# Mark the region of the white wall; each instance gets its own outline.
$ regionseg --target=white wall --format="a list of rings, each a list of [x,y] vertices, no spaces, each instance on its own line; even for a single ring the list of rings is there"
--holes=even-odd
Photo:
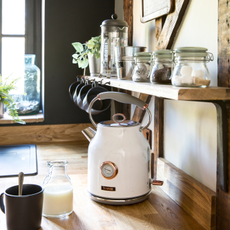
[[[164,137],[164,154],[165,158],[190,175],[210,188],[215,192],[216,176],[216,148],[217,143],[216,132],[217,128],[216,119],[216,113],[214,105],[206,103],[175,101],[165,100]],[[196,46],[205,47],[214,54],[214,61],[208,64],[211,76],[211,85],[217,85],[217,22],[218,0],[192,0],[189,4],[172,48],[183,46]],[[155,20],[142,24],[140,21],[140,0],[134,0],[134,12],[133,45],[146,46],[148,51],[153,51],[156,43],[155,32]],[[153,100],[150,104],[151,111],[154,110]],[[153,121],[150,128],[153,128]]]

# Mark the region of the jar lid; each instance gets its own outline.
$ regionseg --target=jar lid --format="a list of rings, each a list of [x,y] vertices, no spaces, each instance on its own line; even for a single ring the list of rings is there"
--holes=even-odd
[[[181,47],[174,50],[176,59],[178,57],[185,58],[192,57],[205,58],[206,61],[213,61],[214,59],[213,54],[209,52],[206,51],[208,50],[207,48],[199,47]]]
[[[209,54],[206,52],[208,49],[201,47],[179,47],[174,50],[175,54],[176,57],[180,57],[178,56],[185,57],[205,57]]]
[[[209,49],[202,47],[180,47],[178,48],[177,48],[174,50],[176,53],[181,52],[193,52],[191,53],[196,52],[194,53],[201,52],[205,52]]]
[[[152,52],[138,52],[133,55],[136,57],[151,57],[152,56]]]
[[[122,20],[117,20],[117,16],[118,15],[114,14],[110,17],[113,19],[108,19],[103,21],[101,25],[102,26],[109,26],[124,27],[128,27],[128,25],[126,21]]]
[[[175,57],[204,57],[208,56],[208,53],[204,52],[178,52],[180,53],[175,53]]]
[[[158,58],[169,58],[173,59],[173,51],[166,49],[162,50],[158,50],[153,52],[153,57]]]
[[[152,56],[152,52],[138,52],[134,54],[134,58],[138,60],[150,60]]]

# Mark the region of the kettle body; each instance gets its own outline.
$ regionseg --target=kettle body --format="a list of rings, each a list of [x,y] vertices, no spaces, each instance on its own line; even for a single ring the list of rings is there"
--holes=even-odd
[[[151,192],[151,184],[158,185],[163,185],[162,181],[153,180],[150,175],[150,171],[153,171],[152,165],[150,165],[150,146],[142,131],[148,127],[151,121],[152,117],[147,104],[139,99],[128,94],[117,92],[102,92],[95,97],[91,102],[88,109],[90,120],[97,130],[96,131],[90,127],[83,130],[82,132],[90,142],[88,149],[88,191],[91,195],[91,199],[101,203],[116,205],[122,205],[138,203],[146,199]],[[98,100],[106,100],[108,99],[115,100],[122,103],[133,104],[144,110],[146,110],[149,116],[148,122],[145,126],[141,126],[138,122],[126,119],[124,115],[119,113],[113,115],[111,121],[106,121],[96,124],[92,116],[91,110],[94,103]],[[120,117],[124,118],[119,120]]]
[[[90,143],[88,149],[88,191],[91,195],[107,199],[134,199],[138,197],[145,196],[151,190],[149,175],[150,167],[149,169],[150,161],[150,147],[142,132],[140,132],[140,125],[136,124],[132,126],[124,127],[120,126],[110,127],[105,126],[102,124],[98,124],[97,132],[96,134]]]

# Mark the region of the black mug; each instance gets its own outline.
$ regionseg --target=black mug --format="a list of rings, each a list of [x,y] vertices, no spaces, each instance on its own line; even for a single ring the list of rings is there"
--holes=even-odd
[[[0,199],[0,207],[2,212],[6,214],[6,221],[8,230],[38,230],[41,225],[42,212],[43,200],[43,189],[41,186],[33,184],[24,184],[22,194],[20,197],[18,194],[18,186],[14,186],[9,188],[5,190],[5,192],[1,194]],[[5,205],[3,199],[5,195]]]
[[[84,98],[88,91],[89,90],[93,87],[93,86],[89,80],[87,80],[84,86],[81,87],[78,94],[77,99],[78,100],[74,103],[78,105],[78,107],[82,109],[83,110],[84,110],[83,106],[83,102]]]
[[[78,105],[77,102],[78,95],[80,91],[80,90],[85,84],[85,79],[83,78],[81,78],[80,83],[76,86],[74,91],[73,94],[73,102],[77,105]]]
[[[96,97],[97,97],[98,94],[103,92],[107,92],[108,90],[105,88],[96,84],[93,88],[89,89],[85,96],[83,100],[82,108],[88,113],[89,112],[88,110],[90,102]],[[110,99],[102,101],[98,100],[94,103],[92,108],[91,110],[91,114],[94,115],[98,114],[106,110],[110,107],[111,101],[112,100],[108,100]]]
[[[69,87],[69,95],[71,100],[73,101],[74,91],[75,93],[76,88],[81,82],[80,78],[78,77],[77,76],[77,81],[73,82]]]

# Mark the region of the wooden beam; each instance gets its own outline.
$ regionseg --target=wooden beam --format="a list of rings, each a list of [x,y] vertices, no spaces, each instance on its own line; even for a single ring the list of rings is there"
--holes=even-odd
[[[133,0],[125,0],[123,1],[124,19],[127,23],[129,27],[128,32],[128,46],[132,46],[133,40]],[[118,102],[115,101],[114,104],[115,113],[121,113],[125,115],[126,119],[130,119],[131,109],[131,105],[129,104],[122,104]],[[117,89],[113,88],[113,91],[123,92],[124,93],[131,95],[131,91],[124,89]]]
[[[230,59],[229,55],[230,35],[230,22],[229,13],[230,1],[220,0],[218,2],[218,62],[218,86],[230,87]],[[220,189],[219,184],[219,180],[220,180],[218,172],[219,168],[219,164],[217,164],[217,180],[216,197],[217,201],[216,208],[216,230],[225,230],[230,229],[230,182],[228,185],[228,192],[224,192]],[[228,158],[227,162],[228,170],[228,181],[230,177],[230,102],[227,105],[227,117],[228,123],[227,128],[228,138]]]
[[[154,165],[155,163],[154,172],[155,178],[157,178],[158,180],[157,173],[157,158],[159,157],[163,157],[163,151],[164,135],[163,131],[164,119],[164,101],[162,98],[156,97],[155,96],[154,107],[154,147]]]
[[[166,18],[166,16],[162,16],[162,17],[155,19],[155,33],[157,40],[158,40],[162,31]]]
[[[164,49],[170,49],[172,45],[177,31],[181,22],[187,6],[189,2],[189,0],[175,0],[175,10],[171,13],[167,15],[164,25],[158,40],[157,43],[156,48],[157,50]]]
[[[133,0],[124,0],[123,3],[124,16],[124,20],[128,23],[129,28],[128,29],[128,46],[132,46],[133,44]]]
[[[161,187],[166,194],[167,194],[183,208],[189,214],[195,219],[207,230],[215,230],[215,214],[216,194],[211,190],[207,187],[190,176],[166,160],[162,158],[158,158],[157,163],[157,169],[158,179],[165,181],[162,187]],[[226,228],[221,228],[223,230]]]
[[[132,119],[133,120],[138,122],[141,123],[145,114],[146,111],[136,106]],[[151,100],[152,96],[150,95],[141,93],[139,96],[139,99],[145,102],[147,103],[145,104],[149,104]]]

